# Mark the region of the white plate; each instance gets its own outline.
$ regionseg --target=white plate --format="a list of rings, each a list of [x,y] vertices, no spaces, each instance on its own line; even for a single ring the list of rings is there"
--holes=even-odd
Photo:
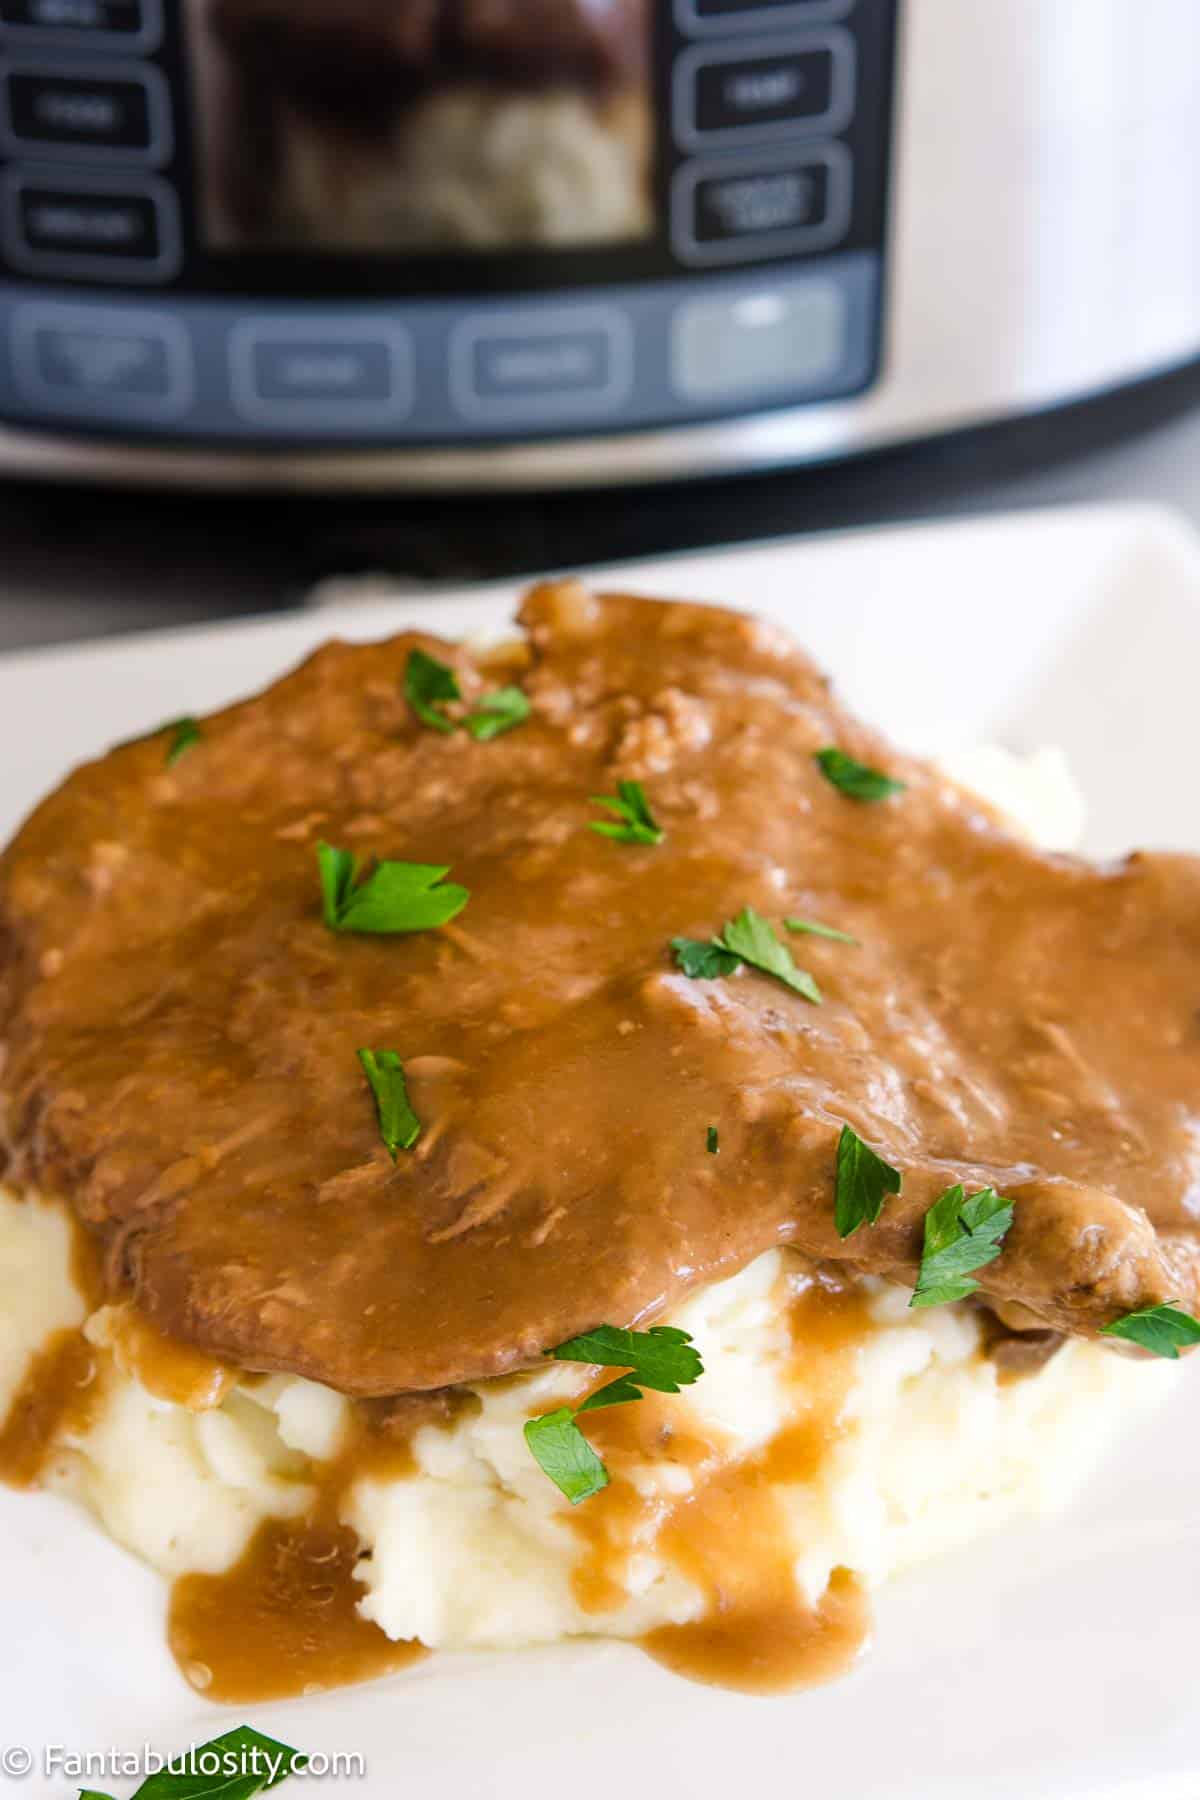
[[[501,1658],[436,1659],[384,1684],[253,1710],[253,1724],[313,1753],[361,1752],[369,1777],[328,1785],[380,1800],[634,1800],[669,1791],[694,1800],[774,1792],[850,1800],[1195,1800],[1200,1793],[1200,1721],[1191,1674],[1200,1612],[1200,1446],[1192,1379],[1166,1413],[1138,1425],[1070,1518],[1014,1531],[914,1573],[879,1596],[876,1652],[846,1683],[785,1699],[755,1700],[685,1684],[623,1645],[587,1646]],[[991,739],[1022,749],[1053,741],[1065,745],[1090,801],[1089,849],[1107,855],[1143,843],[1200,850],[1195,683],[1200,664],[1200,546],[1184,526],[1149,508],[1054,513],[813,540],[609,571],[607,585],[724,601],[779,618],[825,661],[854,705],[912,748],[933,751]],[[66,1506],[48,1498],[0,1492],[0,1742],[83,1750],[179,1749],[240,1721],[195,1699],[178,1678],[163,1646],[165,1587]],[[78,759],[166,718],[208,709],[265,682],[331,633],[366,639],[417,622],[454,635],[496,626],[512,611],[515,586],[426,599],[402,598],[287,619],[22,655],[0,664],[0,834]],[[64,1799],[73,1783],[36,1773],[10,1792]]]

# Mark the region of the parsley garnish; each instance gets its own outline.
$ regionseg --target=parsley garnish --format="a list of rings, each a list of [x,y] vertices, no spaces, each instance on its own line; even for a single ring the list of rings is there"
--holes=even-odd
[[[774,977],[813,1004],[821,1004],[822,998],[819,988],[811,975],[797,968],[788,949],[778,938],[767,920],[750,907],[745,907],[737,917],[725,926],[720,941],[725,949],[760,971]]]
[[[1165,1303],[1131,1313],[1102,1328],[1102,1334],[1129,1341],[1162,1358],[1177,1360],[1180,1347],[1187,1347],[1200,1343],[1200,1322],[1186,1311],[1172,1303]]]
[[[641,782],[621,780],[617,782],[618,796],[594,796],[590,803],[613,813],[615,821],[592,821],[589,826],[592,831],[620,842],[653,845],[661,843],[665,835],[652,813]]]
[[[171,740],[166,753],[166,767],[171,768],[191,749],[202,741],[203,733],[197,719],[188,715],[163,728],[172,732]]]
[[[140,1786],[132,1800],[218,1800],[247,1800],[274,1788],[308,1765],[309,1757],[243,1725],[172,1760]],[[110,1800],[90,1790],[81,1790],[80,1800]]]
[[[784,920],[784,924],[790,932],[815,936],[851,946],[858,946],[860,941],[850,934],[818,922],[789,917]]]
[[[865,1224],[875,1224],[880,1216],[888,1194],[900,1194],[902,1182],[901,1174],[881,1158],[848,1126],[843,1126],[838,1145],[835,1214],[836,1229],[844,1240]]]
[[[698,1380],[704,1368],[689,1333],[674,1327],[653,1327],[645,1333],[602,1325],[545,1353],[556,1360],[622,1368],[627,1371],[591,1394],[578,1408],[565,1407],[525,1423],[524,1432],[529,1449],[541,1468],[574,1506],[609,1485],[609,1473],[579,1428],[575,1418],[583,1412],[640,1400],[644,1389],[673,1394]]]
[[[909,1306],[919,1308],[956,1302],[977,1291],[979,1284],[970,1278],[970,1273],[991,1263],[1000,1255],[1002,1242],[1013,1222],[1014,1206],[987,1186],[967,1199],[961,1183],[946,1190],[927,1212],[924,1224],[924,1245],[919,1277]]]
[[[577,1505],[608,1486],[610,1478],[606,1467],[579,1428],[570,1407],[562,1407],[554,1412],[526,1421],[524,1433],[529,1449],[543,1471],[559,1489],[572,1505]]]
[[[531,707],[526,695],[518,687],[509,686],[483,696],[472,713],[465,720],[466,728],[477,741],[488,741],[524,723],[530,715]]]
[[[725,950],[717,939],[704,941],[678,937],[671,941],[678,966],[689,979],[711,980],[726,976],[736,971],[741,965],[741,958]]]
[[[429,727],[443,733],[452,733],[456,728],[456,722],[448,716],[438,702],[462,700],[461,691],[454,670],[418,648],[411,651],[406,666],[403,685],[405,697],[415,713]]]
[[[718,1127],[710,1125],[707,1130],[706,1144],[708,1153],[714,1155],[719,1154],[720,1145]]]
[[[822,994],[813,976],[795,965],[790,952],[777,936],[768,921],[750,907],[745,907],[735,919],[727,923],[720,935],[707,942],[681,937],[671,940],[678,967],[690,979],[715,979],[731,974],[744,963],[780,981],[814,1005],[822,1003]]]
[[[632,1371],[590,1397],[579,1410],[591,1409],[616,1402],[603,1398],[619,1386],[627,1389],[620,1398],[638,1399],[642,1397],[634,1383],[665,1393],[677,1393],[681,1387],[694,1383],[704,1371],[700,1356],[689,1333],[676,1327],[657,1326],[644,1333],[605,1325],[568,1341],[547,1353],[555,1360],[625,1368]]]
[[[454,669],[415,648],[409,655],[404,678],[404,693],[412,709],[426,725],[444,734],[452,734],[460,724],[446,712],[441,702],[462,701],[463,695]],[[530,702],[520,688],[509,686],[484,695],[461,723],[478,742],[488,741],[524,723],[531,714]]]
[[[466,888],[443,882],[449,867],[394,861],[379,862],[367,878],[355,886],[359,863],[354,853],[322,843],[317,846],[326,926],[335,931],[376,934],[408,933],[440,927],[458,915],[470,898]]]
[[[358,1049],[357,1055],[376,1101],[381,1137],[394,1163],[400,1150],[411,1150],[419,1137],[421,1124],[410,1103],[402,1062],[394,1050],[380,1050]]]
[[[815,760],[828,781],[849,797],[859,802],[872,803],[881,801],[892,795],[905,791],[906,784],[891,778],[879,771],[858,761],[836,747],[828,747],[816,753]]]

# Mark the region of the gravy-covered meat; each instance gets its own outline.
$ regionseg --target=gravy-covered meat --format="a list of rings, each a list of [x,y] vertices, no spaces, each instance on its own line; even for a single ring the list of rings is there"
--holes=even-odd
[[[38,810],[0,861],[0,1080],[12,1173],[66,1195],[107,1251],[110,1274],[161,1328],[245,1367],[292,1369],[359,1396],[431,1389],[516,1368],[597,1322],[633,1324],[778,1243],[912,1282],[926,1208],[952,1182],[995,1185],[1016,1207],[1000,1257],[977,1275],[986,1296],[1048,1330],[1091,1333],[1128,1311],[1170,1299],[1195,1307],[1200,1186],[1200,862],[1142,854],[1105,869],[1029,850],[931,768],[901,759],[843,713],[815,668],[774,630],[722,610],[589,595],[565,583],[528,601],[530,719],[490,741],[426,727],[405,704],[402,678],[415,645],[456,664],[468,704],[485,685],[464,651],[411,635],[375,647],[329,646],[261,697],[203,722],[201,739],[169,767],[160,735],[81,769]],[[359,854],[449,867],[471,897],[453,924],[400,937],[332,932],[323,921],[317,841]],[[815,919],[858,940],[787,939],[824,994],[820,1005],[746,965],[703,981],[675,966],[673,938],[708,939],[748,905],[770,920]],[[905,1175],[878,1222],[841,1241],[834,1226],[835,1147],[845,1123]],[[422,1135],[391,1161],[356,1051],[391,1048],[402,1058]],[[619,780],[639,780],[665,837],[659,844],[612,841],[587,828]],[[832,744],[908,784],[876,805],[853,800],[813,760]]]

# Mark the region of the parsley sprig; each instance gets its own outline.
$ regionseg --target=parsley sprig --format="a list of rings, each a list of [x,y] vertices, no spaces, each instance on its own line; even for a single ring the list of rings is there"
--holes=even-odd
[[[791,917],[784,919],[785,928],[792,933],[810,935],[850,946],[859,947],[861,941],[850,934],[819,922]]]
[[[1163,1303],[1128,1314],[1103,1328],[1102,1334],[1131,1342],[1159,1357],[1177,1361],[1180,1349],[1200,1344],[1200,1322],[1189,1313],[1173,1303]]]
[[[191,716],[187,716],[164,728],[172,733],[165,757],[166,767],[171,768],[190,750],[203,741],[203,732],[197,719]]]
[[[719,937],[705,941],[678,937],[671,941],[678,967],[689,979],[706,980],[718,979],[733,973],[741,966],[741,958],[725,949]]]
[[[415,1144],[421,1132],[421,1123],[410,1103],[403,1065],[397,1052],[389,1049],[378,1050],[358,1049],[357,1055],[376,1102],[381,1137],[394,1163],[400,1150],[410,1150]]]
[[[462,725],[479,742],[489,741],[523,723],[530,717],[531,707],[525,694],[513,685],[482,696],[473,711],[459,721],[446,712],[445,702],[461,702],[463,697],[455,670],[417,648],[410,653],[406,666],[403,686],[405,697],[414,712],[426,726],[444,734],[451,734]]]
[[[787,947],[780,940],[769,922],[753,908],[747,906],[732,920],[727,923],[720,934],[707,942],[680,937],[671,941],[677,965],[690,979],[716,979],[733,973],[744,963],[778,980],[813,1004],[821,1004],[823,997],[815,979],[806,971],[797,967]]]
[[[902,1184],[902,1175],[872,1150],[847,1124],[841,1131],[837,1153],[835,1222],[839,1235],[845,1240],[865,1224],[874,1225],[881,1215],[887,1196],[900,1194]]]
[[[132,1800],[221,1800],[249,1800],[276,1787],[309,1764],[308,1756],[243,1725],[183,1754],[149,1777],[138,1789]],[[110,1800],[92,1790],[81,1790],[80,1800]]]
[[[475,709],[464,721],[466,728],[475,740],[481,742],[489,741],[527,721],[532,709],[528,699],[520,688],[509,686],[484,695],[479,701]]]
[[[626,1371],[591,1394],[577,1408],[564,1407],[526,1422],[523,1432],[531,1452],[540,1467],[574,1506],[608,1486],[609,1472],[576,1423],[578,1414],[642,1399],[644,1388],[673,1395],[703,1375],[703,1363],[690,1335],[679,1328],[660,1326],[643,1333],[605,1325],[568,1341],[545,1354],[556,1360],[619,1368]]]
[[[647,845],[658,845],[666,835],[653,815],[641,782],[622,780],[617,783],[617,796],[593,796],[590,803],[608,811],[614,819],[590,822],[590,829],[598,834],[620,842]]]
[[[416,647],[411,651],[406,664],[403,686],[405,697],[417,717],[428,727],[444,734],[449,734],[457,730],[457,723],[444,710],[443,702],[457,702],[463,698],[455,670]]]
[[[993,1262],[1001,1253],[1002,1243],[1013,1222],[1014,1206],[987,1186],[968,1198],[961,1183],[948,1188],[927,1212],[924,1224],[924,1246],[918,1281],[909,1306],[919,1308],[957,1302],[977,1291],[979,1284],[970,1277],[971,1273]]]
[[[906,785],[859,761],[837,747],[829,746],[816,753],[814,759],[828,781],[851,799],[861,803],[876,803],[905,791]]]
[[[366,879],[358,882],[359,860],[353,852],[321,843],[317,846],[325,923],[332,931],[371,934],[402,934],[438,928],[456,917],[468,903],[469,890],[444,881],[450,867],[394,861],[379,861]]]

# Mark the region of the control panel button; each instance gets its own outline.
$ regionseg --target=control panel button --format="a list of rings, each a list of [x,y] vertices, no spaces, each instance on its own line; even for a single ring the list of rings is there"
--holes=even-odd
[[[729,34],[743,30],[772,29],[830,21],[842,18],[852,10],[855,0],[676,0],[676,17],[680,29],[691,35],[714,33]]]
[[[147,52],[157,48],[162,36],[162,0],[0,0],[0,38],[16,42],[40,42],[92,48]]]
[[[14,375],[21,392],[37,407],[60,413],[97,418],[157,421],[181,417],[189,410],[195,395],[194,363],[187,332],[176,319],[141,310],[31,302],[15,309],[11,326]]]
[[[737,403],[757,396],[825,384],[837,373],[843,361],[848,324],[845,294],[833,279],[815,278],[747,295],[709,296],[686,301],[677,311],[672,332],[671,365],[674,388],[683,399],[695,403]]]
[[[837,134],[851,122],[854,109],[856,76],[855,45],[850,33],[839,30],[789,39],[764,40],[753,50],[728,51],[695,47],[678,60],[675,76],[675,120],[677,137],[684,150],[755,142],[817,130]]]
[[[672,197],[672,231],[675,250],[681,261],[698,266],[745,261],[758,257],[795,254],[830,249],[846,235],[852,215],[853,167],[849,151],[838,142],[798,151],[786,158],[724,159],[717,162],[685,165],[676,175]]]
[[[105,66],[94,69],[51,67],[14,63],[0,68],[0,141],[11,150],[47,156],[86,154],[130,162],[168,160],[171,154],[169,101],[165,84],[158,70]]]
[[[353,325],[338,319],[261,318],[239,322],[229,337],[233,404],[240,415],[254,424],[335,431],[404,420],[412,409],[414,356],[410,336],[402,327],[385,323]]]
[[[32,273],[136,281],[169,279],[179,270],[180,238],[176,198],[166,184],[152,177],[140,183],[72,175],[68,178],[15,171],[7,179],[4,195],[4,247],[14,266]]]
[[[520,310],[469,317],[456,328],[451,345],[451,391],[456,408],[466,419],[492,423],[586,418],[621,408],[631,389],[633,372],[632,326],[624,313],[607,305],[549,310]]]

